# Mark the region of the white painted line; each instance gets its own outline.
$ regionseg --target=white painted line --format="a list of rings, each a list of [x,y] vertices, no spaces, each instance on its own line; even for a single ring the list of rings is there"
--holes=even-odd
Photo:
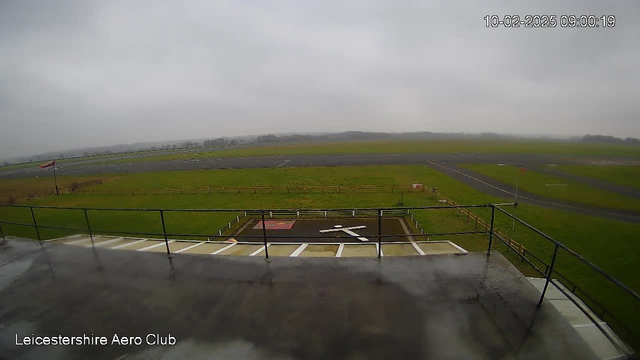
[[[298,247],[294,252],[289,255],[289,257],[297,257],[307,248],[309,244],[308,243],[304,243]]]
[[[146,241],[147,241],[146,239],[142,239],[137,241],[136,241],[117,246],[110,248],[111,249],[117,249],[126,247],[132,245]]]
[[[412,244],[416,251],[421,255],[425,255],[424,251],[414,242],[412,242]]]
[[[448,243],[458,250],[463,254],[468,254],[468,251],[467,251],[461,247],[448,240],[446,242]]]
[[[211,253],[211,255],[216,255],[236,245],[238,243],[233,243],[229,245],[222,248]]]
[[[293,160],[290,159],[288,160],[286,160],[282,163],[276,166],[276,168],[277,168],[281,167],[285,165],[291,161]]]
[[[338,250],[336,254],[336,257],[340,257],[342,256],[343,248],[344,250],[344,245],[342,242],[339,246]]]
[[[339,231],[352,230],[365,229],[368,227],[366,226],[356,226],[352,227],[344,228],[340,227],[332,229],[319,230],[320,233],[335,232]]]
[[[119,237],[114,239],[102,242],[95,244],[97,246],[101,246],[116,242],[122,239],[123,239],[123,237]],[[88,247],[90,246],[89,244]]]
[[[79,234],[74,234],[76,235],[65,236],[67,237],[55,238],[56,239],[43,240],[46,242],[57,241],[61,241],[67,239],[69,239],[81,236],[85,236],[87,235]]]
[[[502,192],[512,196],[516,194],[488,183],[475,177],[441,164],[436,163],[431,161],[427,161],[427,163],[438,166],[442,167],[450,171],[454,172],[478,182]],[[565,204],[552,202],[535,199],[520,195],[518,195],[519,198],[527,200],[534,202],[546,204],[556,206],[577,209],[586,209],[583,207],[576,206]],[[620,215],[626,217],[630,217],[632,216],[616,213],[602,211],[603,214]]]
[[[257,250],[250,254],[249,256],[255,256],[260,253],[265,249],[263,245],[262,247],[261,247]],[[271,243],[267,244],[267,248],[270,247]]]
[[[91,241],[91,238],[89,237],[86,238],[85,238],[78,240],[66,243],[64,244],[69,245],[70,245],[78,243],[89,240],[90,241]]]
[[[180,253],[191,249],[199,246],[205,244],[205,242],[199,242],[194,245],[190,246],[187,247],[176,251],[173,253]]]
[[[137,251],[144,251],[155,248],[161,246],[165,245],[165,243],[166,242],[160,241],[160,243],[158,244],[156,244],[146,247],[136,250]],[[169,244],[175,242],[175,240],[169,240],[168,242],[167,240],[166,244]]]
[[[380,251],[378,252],[380,252],[380,256],[383,257],[384,255],[382,249],[378,250],[379,248],[379,246],[376,242],[375,246],[376,244],[376,252]]]
[[[363,241],[368,241],[368,239],[364,237],[358,236],[360,235],[348,229],[343,229],[344,232],[352,236],[357,238],[358,240]]]
[[[594,323],[589,323],[587,324],[583,324],[573,325],[574,328],[593,327],[594,327],[597,325]],[[597,323],[601,326],[607,325],[607,323],[605,322],[599,322]]]

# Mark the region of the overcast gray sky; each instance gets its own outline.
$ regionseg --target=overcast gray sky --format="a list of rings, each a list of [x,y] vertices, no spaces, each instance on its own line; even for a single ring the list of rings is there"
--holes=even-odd
[[[640,2],[589,0],[536,2],[488,1],[482,6],[474,2],[380,1],[210,1],[48,1],[1,0],[0,5],[0,158],[81,147],[148,141],[287,132],[320,132],[352,130],[383,131],[492,132],[579,135],[590,133],[640,137],[640,115]],[[486,28],[483,17],[488,14],[554,14],[616,15],[617,23],[614,29],[528,29]]]

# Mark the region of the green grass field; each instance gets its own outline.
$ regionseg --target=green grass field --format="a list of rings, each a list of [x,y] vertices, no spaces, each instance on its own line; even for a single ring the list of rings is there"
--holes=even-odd
[[[553,168],[553,169],[577,175],[589,177],[596,179],[640,189],[640,166],[628,165],[608,165],[559,165]]]
[[[604,191],[579,182],[570,180],[560,177],[530,170],[526,172],[520,172],[520,167],[516,166],[499,166],[495,164],[468,164],[462,166],[468,169],[495,179],[511,186],[515,189],[517,175],[518,179],[518,186],[520,190],[524,190],[547,197],[579,204],[591,205],[603,208],[620,209],[640,212],[640,200],[636,199],[632,199],[616,193]]]
[[[4,179],[0,180],[0,204],[16,202],[46,194],[52,194],[55,190],[53,178],[49,176],[34,178]],[[74,182],[81,185],[99,182],[107,182],[112,179],[117,178],[117,175],[83,175],[81,176],[62,176],[58,177],[58,188],[62,191],[71,188]]]
[[[640,156],[640,147],[617,145],[587,144],[576,142],[539,141],[523,140],[519,141],[511,140],[498,141],[494,140],[434,140],[422,141],[386,141],[344,142],[280,145],[241,148],[211,151],[204,149],[200,152],[171,154],[107,161],[103,163],[119,163],[157,161],[211,157],[255,156],[319,154],[367,154],[400,153],[518,153],[527,154],[558,154],[581,156],[593,156],[597,155],[612,156]]]
[[[93,186],[93,189],[188,186],[209,184],[214,185],[346,185],[364,184],[403,185],[413,183],[423,183],[438,190],[459,203],[479,203],[502,202],[502,200],[488,196],[426,166],[411,165],[407,166],[374,166],[191,171],[130,174]],[[392,207],[397,204],[399,193],[384,193],[228,194],[166,195],[78,195],[47,196],[30,200],[26,204],[78,207],[133,208],[257,208]],[[640,279],[636,275],[640,268],[639,256],[640,244],[634,240],[640,232],[640,224],[620,222],[527,205],[519,205],[517,215],[559,240],[597,264],[635,290],[640,291]],[[608,284],[602,277],[561,252],[557,265],[559,270],[600,302],[634,324],[636,331],[640,333],[640,316],[635,310],[637,305]],[[107,233],[117,231],[162,232],[158,213],[89,211],[94,232]],[[167,231],[171,233],[197,233],[212,234],[238,214],[185,213],[166,213]],[[425,210],[413,212],[427,232],[462,231],[473,230],[474,226],[457,212],[449,210],[442,211]],[[527,247],[530,252],[549,262],[553,248],[549,242],[519,224],[512,230],[512,221],[504,215],[497,215],[496,228],[502,230]],[[74,210],[35,209],[39,225],[79,228],[78,232],[86,227],[83,211]],[[471,251],[483,251],[487,245],[487,237],[483,235],[468,235],[464,237],[446,237]],[[429,191],[404,194],[405,206],[422,206],[439,204],[434,196]],[[0,208],[0,217],[5,221],[31,223],[31,215],[28,209]],[[3,225],[5,233],[35,238],[35,230],[15,225]],[[496,248],[501,249],[525,274],[535,275],[528,267],[519,263],[499,242],[495,242]],[[66,235],[71,232],[44,229],[41,234],[47,238]],[[488,208],[474,211],[489,220]]]
[[[61,159],[56,159],[56,162],[61,164],[69,162],[83,161],[94,160],[102,160],[106,162],[122,156],[141,155],[153,155],[162,154],[171,151],[175,151],[172,149],[170,150],[154,150],[133,152],[118,154],[111,154],[99,155],[85,156],[73,158]],[[25,168],[36,168],[40,165],[47,162],[49,160],[42,160],[29,163],[23,163],[7,165],[0,165],[0,171],[4,171]]]

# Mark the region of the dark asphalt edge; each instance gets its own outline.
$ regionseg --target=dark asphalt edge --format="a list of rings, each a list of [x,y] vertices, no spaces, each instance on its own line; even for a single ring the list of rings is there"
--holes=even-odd
[[[535,165],[525,164],[516,164],[533,169],[539,172],[571,180],[582,183],[582,184],[598,188],[625,196],[633,197],[640,199],[640,191],[630,187],[623,185],[609,182],[585,176],[573,174],[556,170],[549,169]]]
[[[461,169],[451,165],[447,166],[433,162],[427,162],[431,167],[468,185],[477,190],[490,195],[500,197],[512,201],[515,197],[515,193],[506,189],[508,185],[471,171],[467,169]],[[523,203],[527,203],[543,207],[569,211],[581,214],[606,218],[614,220],[627,222],[640,223],[640,215],[636,215],[613,212],[607,209],[579,206],[569,203],[561,203],[553,201],[549,198],[525,191],[519,190],[518,197],[518,202]]]

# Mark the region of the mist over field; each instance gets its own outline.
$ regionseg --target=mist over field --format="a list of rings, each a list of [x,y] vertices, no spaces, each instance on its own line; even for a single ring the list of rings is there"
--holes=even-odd
[[[192,1],[188,3],[147,1],[82,1],[30,2],[11,0],[0,3],[0,106],[0,158],[10,158],[41,153],[123,144],[267,134],[322,133],[356,130],[372,132],[428,132],[526,134],[559,136],[610,135],[624,138],[640,136],[637,96],[639,47],[635,34],[640,31],[638,4],[631,2],[567,1],[561,4],[550,1],[520,4],[491,1],[479,6],[422,2],[352,1],[347,3],[282,1],[277,3]],[[593,29],[521,29],[486,28],[483,18],[489,14],[568,14],[616,15],[616,27]]]

